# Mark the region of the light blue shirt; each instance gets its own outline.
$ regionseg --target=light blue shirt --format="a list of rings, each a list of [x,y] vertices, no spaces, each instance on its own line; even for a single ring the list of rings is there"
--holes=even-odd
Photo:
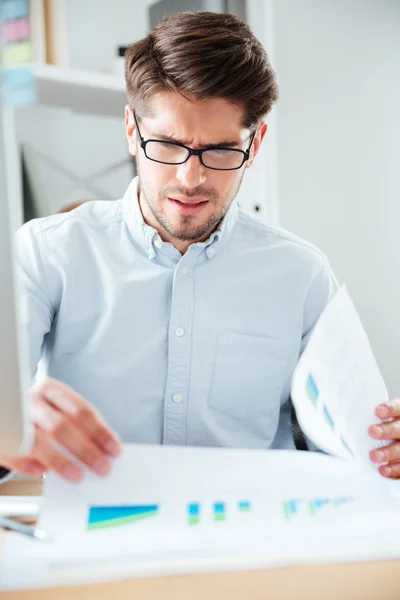
[[[163,242],[155,229],[145,224],[139,206],[135,178],[121,201],[90,201],[70,213],[29,221],[20,231],[17,238],[26,298],[24,318],[29,340],[30,371],[33,379],[40,359],[45,373],[68,384],[94,404],[125,442],[246,448],[294,448],[290,425],[289,395],[293,371],[314,325],[334,290],[335,280],[325,256],[312,245],[279,228],[263,222],[233,202],[220,227],[206,242],[192,244],[183,256],[171,243]]]

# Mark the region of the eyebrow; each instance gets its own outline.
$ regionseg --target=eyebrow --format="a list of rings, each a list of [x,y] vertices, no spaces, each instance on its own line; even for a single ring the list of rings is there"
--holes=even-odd
[[[149,139],[155,139],[184,145],[185,146],[189,146],[185,141],[179,140],[171,136],[155,133],[151,133]],[[237,147],[241,143],[236,140],[232,141],[222,141],[218,143],[213,143],[203,147],[209,149],[215,148],[226,147]]]

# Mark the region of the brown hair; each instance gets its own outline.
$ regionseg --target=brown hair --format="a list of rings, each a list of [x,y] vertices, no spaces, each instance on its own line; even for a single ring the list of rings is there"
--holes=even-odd
[[[278,97],[278,89],[274,71],[271,66],[266,52],[247,24],[234,15],[208,12],[181,12],[165,18],[144,38],[129,46],[125,54],[125,73],[128,101],[140,115],[144,116],[147,112],[147,101],[155,93],[162,91],[175,91],[187,97],[193,96],[198,99],[223,98],[244,108],[244,127],[253,128],[271,109]]]

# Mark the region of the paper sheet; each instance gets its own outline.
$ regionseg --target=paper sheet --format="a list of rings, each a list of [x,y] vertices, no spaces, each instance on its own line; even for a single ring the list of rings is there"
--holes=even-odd
[[[381,421],[375,416],[375,406],[388,400],[388,392],[357,312],[344,285],[333,298],[321,316],[314,330],[295,371],[292,383],[292,396],[300,426],[309,437],[322,449],[331,454],[348,458],[355,458],[373,467],[369,457],[369,451],[383,444],[371,438],[368,433],[368,426]]]
[[[356,560],[400,556],[400,540],[395,532],[400,525],[399,507],[388,499],[386,481],[371,470],[360,465],[320,454],[289,451],[264,451],[139,445],[125,447],[124,453],[116,462],[110,478],[102,479],[88,473],[81,484],[73,486],[51,475],[46,482],[43,510],[39,525],[49,531],[55,540],[51,543],[32,542],[14,534],[9,536],[1,560],[0,582],[4,589],[107,579],[114,577],[266,566],[281,564],[316,564],[326,561]]]

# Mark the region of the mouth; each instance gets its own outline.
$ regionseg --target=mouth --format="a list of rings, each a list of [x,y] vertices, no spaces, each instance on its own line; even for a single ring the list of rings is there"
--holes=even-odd
[[[182,214],[196,214],[202,210],[208,202],[207,200],[196,199],[190,198],[180,200],[173,198],[168,198],[169,202],[174,206],[176,210]]]

